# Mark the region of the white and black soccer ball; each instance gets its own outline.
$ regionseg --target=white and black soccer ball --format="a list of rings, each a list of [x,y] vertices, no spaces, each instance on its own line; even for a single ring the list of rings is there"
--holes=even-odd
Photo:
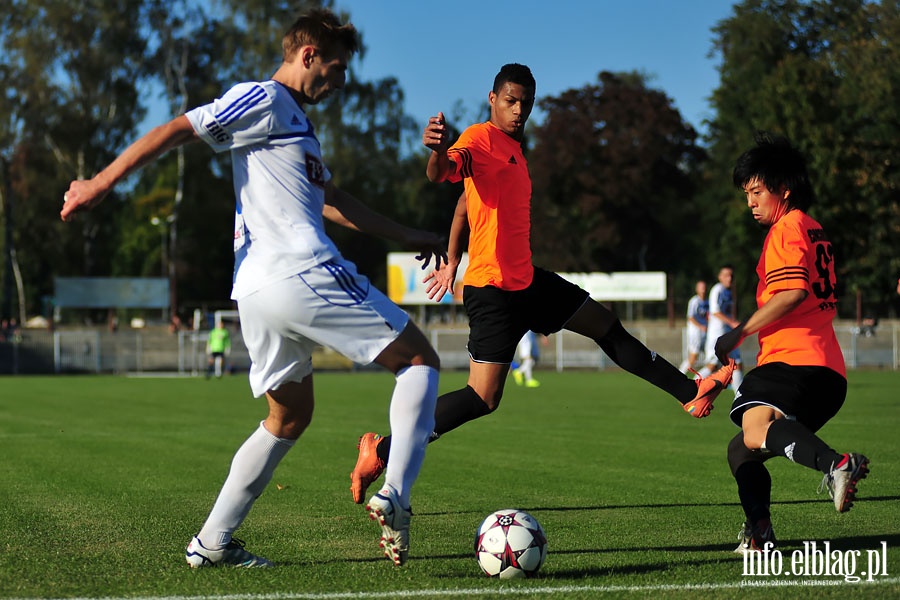
[[[543,528],[534,517],[522,510],[514,509],[505,509],[494,512],[485,519],[476,531],[474,549],[478,563],[484,573],[491,577],[498,577],[502,579],[534,576],[544,563],[547,553],[547,541]]]

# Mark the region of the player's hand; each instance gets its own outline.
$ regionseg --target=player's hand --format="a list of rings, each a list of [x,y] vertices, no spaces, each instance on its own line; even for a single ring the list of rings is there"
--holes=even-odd
[[[446,152],[450,145],[449,129],[445,122],[444,114],[440,111],[437,116],[430,117],[423,133],[423,143],[426,147],[435,152]]]
[[[72,220],[75,214],[80,211],[89,210],[101,202],[108,192],[108,190],[97,183],[95,179],[88,180],[76,180],[71,182],[68,189],[63,195],[63,207],[60,212],[60,216],[62,220],[67,222]]]
[[[744,323],[739,323],[737,327],[719,337],[716,342],[714,347],[715,353],[719,361],[724,365],[728,364],[729,360],[728,354],[741,343],[743,334]]]
[[[457,272],[458,265],[451,265],[448,263],[442,267],[438,267],[422,280],[426,285],[426,293],[430,299],[440,303],[447,292],[454,296],[454,284]]]
[[[445,265],[448,261],[446,249],[446,238],[432,232],[414,229],[407,230],[407,232],[404,242],[407,247],[417,251],[418,253],[415,258],[423,263],[421,269],[426,270],[431,263],[432,256],[434,258],[434,267],[439,269],[442,261]]]

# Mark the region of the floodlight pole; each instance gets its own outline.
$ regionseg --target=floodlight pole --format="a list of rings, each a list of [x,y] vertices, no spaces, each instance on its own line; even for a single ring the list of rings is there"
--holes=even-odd
[[[169,284],[169,302],[168,317],[172,318],[176,313],[175,300],[175,285],[176,279],[175,262],[172,258],[172,253],[170,249],[170,236],[174,239],[174,231],[175,214],[165,217],[164,219],[157,216],[151,218],[150,223],[159,228],[161,239],[161,271],[162,277],[166,278]]]
[[[167,277],[168,267],[167,269],[168,261],[167,256],[168,252],[167,235],[166,226],[163,220],[156,216],[151,218],[151,224],[157,227],[160,231],[161,247],[161,273],[163,277]]]

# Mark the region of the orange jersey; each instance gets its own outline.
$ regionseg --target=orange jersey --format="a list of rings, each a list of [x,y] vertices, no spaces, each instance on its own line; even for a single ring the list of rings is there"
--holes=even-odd
[[[478,287],[491,286],[510,291],[520,290],[529,286],[533,276],[530,243],[530,215],[531,181],[521,144],[489,122],[471,125],[448,151],[449,158],[457,167],[451,181],[464,180],[469,229],[469,265],[463,278],[463,284]]]
[[[825,366],[846,377],[846,370],[842,352],[837,340],[832,322],[836,315],[835,272],[833,248],[820,224],[800,210],[792,210],[772,225],[767,235],[756,271],[759,278],[756,296],[758,306],[762,306],[781,290],[806,289],[809,295],[799,306],[778,321],[759,331],[760,350],[757,360],[758,365],[775,362],[799,366]]]

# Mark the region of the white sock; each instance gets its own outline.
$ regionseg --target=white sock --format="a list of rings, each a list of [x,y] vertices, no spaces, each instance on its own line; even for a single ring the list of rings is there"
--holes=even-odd
[[[743,374],[742,369],[735,369],[733,372],[731,385],[733,390],[738,390],[743,380]]]
[[[533,379],[533,367],[535,363],[534,359],[532,357],[528,357],[523,359],[519,371],[523,374],[526,381]]]
[[[198,536],[204,547],[217,550],[231,542],[232,534],[241,524],[246,517],[255,501],[261,494],[271,479],[275,468],[297,440],[278,438],[267,431],[261,422],[259,426],[235,453],[228,476],[210,513]]]
[[[385,485],[394,489],[401,504],[405,508],[410,507],[410,490],[420,471],[425,455],[425,448],[435,425],[435,412],[438,384],[438,371],[428,366],[409,366],[398,373],[389,411],[391,431],[391,447],[385,473]]]

